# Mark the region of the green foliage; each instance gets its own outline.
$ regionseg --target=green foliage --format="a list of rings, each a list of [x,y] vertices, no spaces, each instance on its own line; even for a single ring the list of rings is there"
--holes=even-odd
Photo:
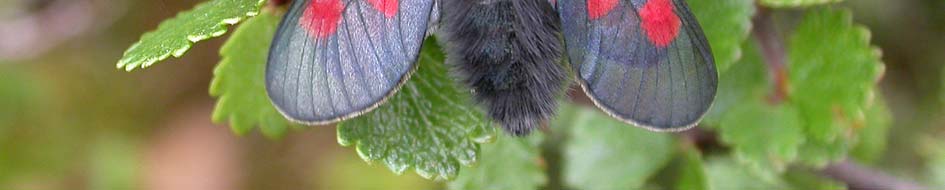
[[[674,152],[674,143],[669,135],[665,133],[656,133],[628,125],[612,118],[598,111],[583,107],[571,106],[564,106],[561,116],[570,120],[557,120],[552,123],[557,125],[553,129],[566,130],[570,135],[563,146],[564,150],[563,160],[564,180],[568,186],[578,189],[640,189],[649,177],[653,175],[670,161]],[[574,114],[574,116],[562,116],[567,114]]]
[[[702,158],[700,152],[693,147],[686,148],[682,155],[682,165],[679,169],[678,175],[679,175],[675,188],[677,190],[708,190],[708,182]]]
[[[233,131],[239,134],[244,134],[248,132],[255,126],[260,126],[263,133],[271,137],[280,136],[286,132],[289,127],[289,123],[275,108],[268,99],[265,87],[265,70],[268,54],[269,45],[279,22],[279,13],[265,11],[261,15],[251,18],[238,28],[222,48],[220,53],[223,58],[214,71],[214,76],[210,89],[210,94],[218,98],[213,117],[214,122],[219,123],[228,122]]]
[[[714,157],[707,159],[705,166],[706,174],[708,177],[709,190],[739,190],[762,189],[789,189],[787,185],[782,181],[778,180],[774,181],[764,180],[759,178],[751,172],[734,161],[728,158],[718,157]]]
[[[549,123],[554,134],[542,148],[563,154],[548,164],[538,148],[543,134],[525,138],[504,137],[493,144],[479,144],[495,141],[497,131],[479,108],[471,103],[469,90],[461,87],[449,74],[440,48],[434,40],[427,40],[420,55],[417,70],[402,89],[376,110],[338,124],[337,137],[341,146],[354,146],[360,158],[371,163],[379,163],[399,175],[412,168],[423,178],[442,180],[457,179],[448,184],[449,189],[535,189],[549,185],[562,185],[547,188],[599,189],[637,189],[659,186],[649,179],[671,168],[678,172],[674,179],[658,180],[674,182],[671,189],[842,189],[844,185],[816,176],[811,170],[850,155],[862,162],[873,162],[884,149],[891,116],[881,97],[877,99],[876,84],[884,69],[877,49],[870,45],[869,31],[853,23],[851,14],[847,10],[821,7],[810,8],[798,22],[791,24],[784,44],[786,57],[787,93],[783,99],[769,99],[777,93],[771,79],[769,68],[754,41],[748,39],[756,6],[752,0],[691,0],[693,14],[700,20],[715,55],[720,77],[717,99],[703,123],[717,134],[724,150],[704,154],[691,145],[677,142],[671,134],[651,132],[619,122],[594,109],[565,104],[558,117]],[[210,94],[219,98],[213,119],[217,122],[228,122],[236,133],[244,134],[257,125],[269,136],[280,136],[291,126],[270,103],[265,93],[264,73],[268,46],[278,24],[277,13],[264,12],[240,26],[221,50],[222,60],[215,70]],[[148,66],[171,55],[180,57],[193,42],[224,34],[225,26],[257,14],[263,0],[213,0],[160,25],[157,31],[145,34],[141,41],[128,50],[118,66],[127,70]],[[800,7],[835,2],[839,0],[760,0],[761,5],[773,7]],[[547,177],[561,178],[563,184],[549,183],[544,170],[559,172]]]
[[[874,100],[875,83],[881,75],[883,66],[879,60],[877,51],[869,44],[868,33],[862,28],[853,25],[848,12],[824,8],[812,10],[799,24],[787,44],[788,74],[788,99],[772,102],[769,98],[775,91],[762,59],[752,41],[745,45],[746,56],[721,75],[718,98],[706,119],[707,124],[714,125],[723,143],[732,147],[732,154],[737,162],[746,165],[746,170],[760,179],[772,182],[779,179],[788,166],[798,160],[812,166],[823,166],[828,162],[844,158],[857,144],[857,150],[865,159],[883,149],[885,142],[885,134],[889,124],[887,108]],[[855,143],[862,134],[862,141]]]
[[[794,169],[796,170],[790,170],[782,176],[785,182],[790,185],[792,189],[803,190],[842,190],[847,189],[846,185],[840,182],[833,180],[829,178],[825,178],[822,174],[811,172],[813,171],[800,170]]]
[[[781,103],[774,105],[766,99],[774,91],[768,79],[764,64],[753,41],[749,41],[744,46],[747,51],[744,59],[738,62],[721,76],[718,96],[715,104],[706,118],[707,122],[715,124],[722,142],[732,147],[732,154],[737,162],[747,165],[748,171],[761,178],[770,182],[790,164],[797,158],[800,147],[807,138],[803,130],[804,124],[796,108],[789,104]]]
[[[720,133],[722,141],[733,146],[733,153],[737,161],[746,163],[753,172],[768,181],[773,181],[776,175],[768,172],[780,173],[784,171],[787,165],[797,157],[799,147],[805,141],[799,115],[796,110],[789,106],[770,106],[760,101],[749,101],[744,105],[730,111],[722,121]]]
[[[770,92],[769,82],[767,75],[765,66],[758,49],[755,45],[755,41],[750,40],[742,45],[744,50],[744,57],[739,61],[733,64],[731,69],[721,72],[719,80],[719,84],[715,101],[713,105],[705,117],[703,123],[710,127],[719,127],[723,116],[735,107],[743,104],[746,100],[755,101],[761,101],[756,99],[766,95]]]
[[[709,182],[710,190],[742,190],[767,189],[790,190],[838,190],[847,189],[844,185],[809,171],[801,170],[790,170],[784,174],[773,180],[764,180],[753,174],[746,168],[732,160],[722,157],[715,157],[709,159],[706,165],[706,169]]]
[[[879,58],[879,51],[870,44],[870,32],[862,27],[854,25],[850,11],[827,8],[818,8],[808,12],[788,41],[789,82],[790,100],[795,104],[805,120],[805,130],[808,140],[802,151],[808,163],[819,165],[842,158],[850,147],[849,143],[864,123],[864,111],[870,104],[877,82],[883,71],[884,67]]]
[[[843,1],[844,0],[759,0],[759,3],[765,6],[783,8],[791,8],[807,6],[818,5],[822,4],[835,3]]]
[[[859,130],[859,134],[856,145],[850,153],[855,160],[862,163],[875,163],[886,149],[888,133],[892,123],[891,114],[882,96],[878,96],[876,100],[865,112],[865,124],[863,128]]]
[[[138,67],[145,68],[170,56],[179,57],[189,50],[193,43],[213,37],[217,37],[226,33],[227,25],[234,25],[247,18],[258,14],[261,7],[267,0],[212,0],[197,6],[192,10],[180,13],[175,18],[167,20],[161,23],[157,30],[144,34],[140,40],[129,48],[124,54],[123,58],[118,62],[117,67],[130,71]]]
[[[522,138],[507,136],[499,137],[496,143],[486,144],[482,146],[482,157],[476,166],[472,168],[462,170],[458,178],[448,184],[449,189],[458,190],[522,190],[537,189],[545,184],[547,180],[542,168],[542,159],[540,156],[539,145],[542,135],[533,135],[526,138]]]
[[[371,162],[379,161],[396,173],[400,174],[410,167],[415,167],[417,173],[426,178],[433,179],[452,179],[458,174],[461,165],[470,165],[476,162],[479,152],[479,143],[491,142],[495,137],[495,129],[478,108],[471,104],[470,94],[448,75],[448,71],[443,62],[444,56],[435,40],[427,40],[418,60],[419,67],[410,80],[388,102],[372,112],[338,124],[338,142],[344,146],[355,145],[359,155],[365,160]]]
[[[755,11],[754,2],[750,0],[688,0],[691,10],[699,22],[708,40],[715,58],[717,69],[720,73],[724,73],[731,65],[741,57],[741,44],[746,40],[750,33],[751,25],[751,19]]]

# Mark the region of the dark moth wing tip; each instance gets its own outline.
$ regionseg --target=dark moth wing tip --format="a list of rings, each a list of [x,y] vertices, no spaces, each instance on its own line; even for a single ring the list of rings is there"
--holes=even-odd
[[[615,110],[603,103],[588,91],[587,85],[581,79],[577,79],[582,89],[586,94],[588,98],[592,101],[594,105],[606,114],[622,122],[651,131],[658,132],[682,132],[693,128],[698,125],[705,116],[708,111],[714,104],[714,100],[702,111],[698,115],[694,120],[683,122],[679,125],[656,124],[656,123],[642,121],[629,115],[620,114]]]

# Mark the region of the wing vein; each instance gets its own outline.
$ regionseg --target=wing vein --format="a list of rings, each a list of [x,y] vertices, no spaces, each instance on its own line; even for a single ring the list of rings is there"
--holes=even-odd
[[[628,64],[621,68],[625,71],[621,77],[621,83],[614,92],[617,93],[624,93],[628,85],[622,85],[624,84],[628,84],[627,81],[630,77],[629,75],[632,70],[633,66],[629,65],[635,63],[618,63],[619,64]],[[634,41],[630,44],[634,44],[634,49],[631,53],[633,53],[632,60],[636,60],[637,56],[640,52],[642,45],[635,39],[639,36],[634,35],[629,39]],[[622,12],[620,21],[626,21],[627,13]],[[620,30],[617,31],[623,30],[623,27],[627,27],[625,25],[621,25]],[[613,97],[620,97],[618,95]],[[619,32],[617,36],[619,38]],[[614,40],[615,42],[620,40]],[[641,78],[645,76],[641,76]],[[642,63],[645,64],[647,63]]]
[[[374,40],[371,36],[369,31],[367,29],[367,25],[364,20],[363,14],[360,14],[361,10],[362,12],[364,10],[360,8],[360,2],[359,5],[359,20],[361,23],[363,27],[361,28],[364,32],[365,36],[367,36],[367,40],[369,48],[370,48],[373,53],[374,54],[372,54],[376,61],[377,66],[381,67],[385,64],[381,63],[383,61],[380,57],[377,46],[374,44]],[[383,72],[385,71],[381,71],[377,73],[380,73],[385,80],[383,81],[391,81],[392,79],[387,76],[387,74]],[[377,92],[377,94],[372,94],[372,96],[382,96],[386,94],[386,92]],[[384,84],[387,85],[389,84]]]
[[[350,96],[348,93],[348,89],[345,78],[344,65],[340,60],[338,61],[334,61],[336,67],[332,68],[336,71],[341,71],[341,77],[336,77],[340,82],[340,88],[339,90],[344,101],[349,107],[353,108],[356,106],[351,104]],[[340,52],[340,45],[337,45],[338,41],[336,36],[335,41],[336,45],[334,45],[336,52]],[[329,66],[326,63],[326,67],[325,71],[327,76]],[[345,28],[346,32],[349,31],[349,27],[346,23]],[[336,56],[337,58],[341,56]],[[333,77],[335,76],[330,76]]]
[[[302,64],[304,64],[304,60],[307,53],[307,48],[301,48],[301,52],[299,55],[298,67],[296,77],[296,91],[295,98],[293,98],[294,104],[293,102],[297,114],[301,114],[303,111],[299,101],[302,93],[301,75],[302,73]],[[304,31],[298,34],[304,38],[303,47],[310,47],[310,41],[311,37],[305,35]],[[306,21],[308,25],[312,25],[315,21],[314,19],[310,19]],[[317,27],[313,33],[317,33],[321,32],[321,27]],[[313,105],[312,110],[314,113],[315,109],[314,102],[311,104]],[[293,35],[293,40],[296,35]],[[314,71],[314,67],[312,70]]]
[[[397,26],[397,32],[400,38],[399,43],[400,41],[401,47],[401,52],[405,58],[404,62],[405,61],[407,61],[406,58],[406,54],[407,56],[405,41],[406,39],[403,34],[402,22],[402,11],[397,11],[397,22],[396,20]],[[403,3],[403,1],[398,1],[398,7],[401,7],[400,3]]]
[[[676,0],[674,0],[674,5],[677,9],[681,10],[682,14],[685,14],[683,21],[688,30],[687,35],[690,36],[690,40],[692,44],[697,51],[690,55],[692,61],[696,61],[699,63],[697,68],[701,68],[704,72],[696,72],[700,75],[695,81],[703,83],[706,78],[705,73],[710,73],[712,72],[710,64],[714,64],[714,60],[705,57],[708,52],[704,48],[709,47],[704,42],[704,37],[702,37],[701,33],[697,33],[700,31],[696,23],[692,23],[694,18],[691,13],[686,7],[681,4],[683,2]],[[701,88],[697,88],[701,96],[707,96],[705,90]],[[694,53],[699,53],[699,58],[703,61],[697,61]],[[704,101],[703,97],[699,97],[700,104]]]
[[[368,94],[367,96],[371,97],[375,96],[369,86],[365,79],[367,74],[364,68],[366,65],[361,63],[356,56],[351,56],[354,61],[352,68],[356,69],[356,73],[352,74],[353,78],[360,84],[362,88],[365,88],[365,90]],[[340,44],[335,46],[337,52],[337,56],[335,57],[340,64],[341,48]],[[352,41],[351,31],[346,24],[345,28],[347,39],[350,41]],[[347,43],[349,49],[349,53],[355,51],[354,47],[349,43]],[[356,106],[351,104],[349,99],[349,105]],[[361,75],[359,76],[353,74],[355,74]]]

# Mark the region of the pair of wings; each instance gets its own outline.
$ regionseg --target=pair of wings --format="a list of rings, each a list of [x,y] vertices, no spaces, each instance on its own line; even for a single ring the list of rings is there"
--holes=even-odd
[[[715,95],[717,76],[711,52],[699,26],[682,0],[552,0],[560,13],[567,54],[580,84],[598,107],[614,117],[637,126],[660,131],[685,129],[696,124],[708,109]],[[359,115],[375,108],[398,90],[414,70],[420,48],[435,9],[434,0],[295,0],[282,22],[271,47],[266,73],[267,91],[276,108],[290,120],[311,125],[332,123]],[[654,9],[651,2],[662,3]]]

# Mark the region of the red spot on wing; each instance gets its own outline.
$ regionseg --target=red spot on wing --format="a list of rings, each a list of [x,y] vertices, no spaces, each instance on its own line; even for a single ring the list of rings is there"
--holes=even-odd
[[[600,18],[606,15],[610,12],[617,6],[618,0],[587,0],[587,7],[588,15],[590,19],[595,20]]]
[[[304,11],[299,23],[300,26],[316,38],[323,38],[328,37],[335,33],[340,22],[344,8],[341,0],[315,0],[308,4],[308,5]]]
[[[674,11],[671,0],[650,0],[646,3],[645,3],[639,13],[643,28],[649,40],[657,47],[667,47],[678,35],[681,23],[679,18]]]
[[[397,13],[399,9],[399,1],[397,0],[368,0],[369,5],[370,4],[377,10],[383,14],[388,18],[392,18],[392,17],[396,16]]]

